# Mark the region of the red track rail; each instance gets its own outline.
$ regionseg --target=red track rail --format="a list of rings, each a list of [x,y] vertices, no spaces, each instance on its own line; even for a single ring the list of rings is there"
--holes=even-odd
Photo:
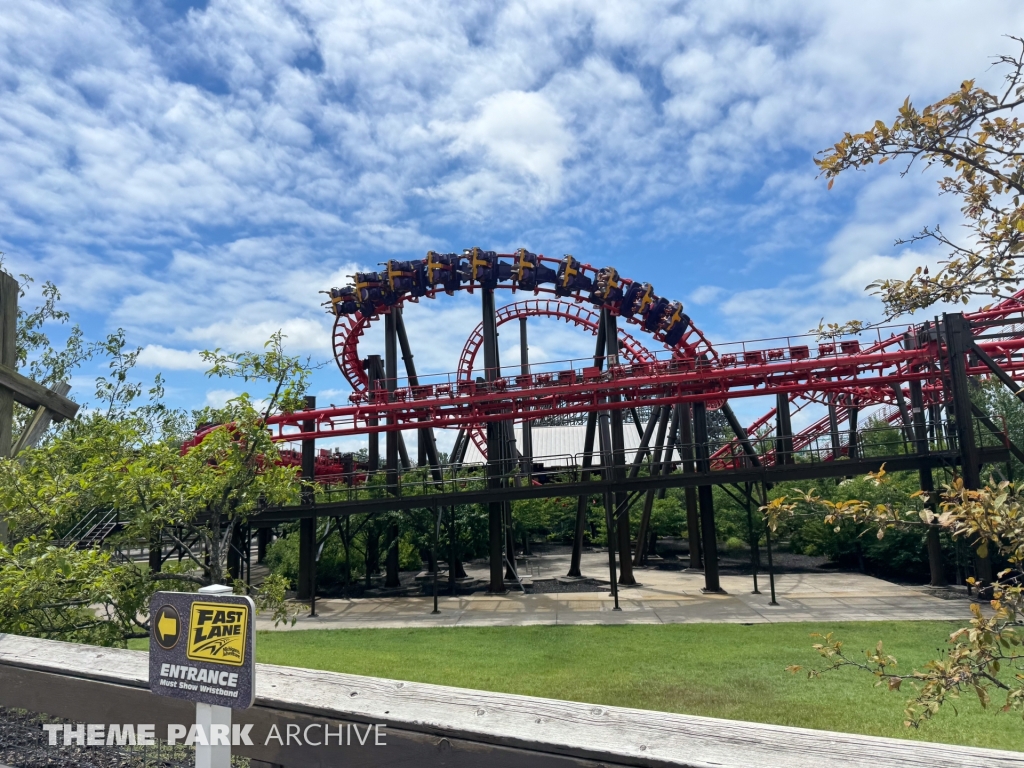
[[[350,315],[337,316],[333,331],[333,345],[336,361],[340,370],[355,392],[364,391],[367,385],[367,378],[358,349],[359,340],[377,316],[366,317],[360,312]],[[717,354],[701,330],[694,325],[691,320],[690,326],[680,342],[670,348],[676,357],[685,358],[706,355],[711,359],[717,359]],[[578,291],[565,297],[552,299],[552,314],[540,314],[535,316],[562,317],[565,311],[562,305],[582,305],[586,300]],[[526,292],[511,281],[497,283],[497,289],[510,290],[513,294]],[[579,272],[597,277],[598,268],[586,264],[579,264]],[[542,293],[556,296],[555,289],[545,286],[540,286],[531,291],[535,296]],[[538,260],[554,268],[559,264],[559,260],[539,255]],[[472,293],[481,287],[470,280],[459,289]],[[445,291],[438,287],[427,292],[424,298],[434,298]],[[664,334],[660,331],[644,331],[660,342],[664,342]],[[637,315],[626,318],[627,322],[640,326],[641,322]],[[399,306],[407,301],[419,301],[404,294],[399,300]],[[498,258],[515,259],[513,254],[498,254]],[[630,335],[620,330],[620,339],[633,339]],[[584,312],[593,312],[587,307],[580,306]],[[382,308],[380,312],[387,312],[388,308]],[[538,305],[543,304],[545,300],[540,299]],[[639,349],[644,347],[637,342]]]
[[[892,385],[914,380],[933,380],[934,372],[917,369],[938,359],[939,350],[933,343],[921,349],[880,351],[846,355],[825,353],[816,358],[800,358],[804,350],[795,348],[787,359],[771,363],[735,366],[679,360],[614,367],[604,375],[589,366],[562,374],[543,374],[500,380],[483,385],[451,378],[445,383],[398,388],[390,397],[383,389],[368,393],[351,406],[279,415],[268,420],[278,440],[303,439],[297,432],[303,419],[316,421],[315,438],[338,437],[423,427],[447,428],[470,427],[481,423],[631,407],[805,392],[854,392],[861,402],[884,402]],[[1024,338],[980,342],[980,346],[992,355],[1024,349]],[[1007,370],[1024,370],[1024,359],[1007,361]],[[971,375],[984,375],[988,369],[977,364],[969,369]],[[621,395],[625,402],[613,406],[607,400],[610,395]]]
[[[583,329],[594,335],[598,333],[601,314],[584,305],[559,299],[532,299],[502,306],[495,313],[497,327],[523,318],[536,317],[554,318]],[[472,382],[476,358],[483,342],[483,324],[479,323],[468,338],[460,356],[457,373],[458,382]],[[655,361],[655,355],[629,333],[619,329],[620,355],[629,365]],[[482,425],[478,426],[470,431],[471,438],[482,456],[487,456],[487,448]]]

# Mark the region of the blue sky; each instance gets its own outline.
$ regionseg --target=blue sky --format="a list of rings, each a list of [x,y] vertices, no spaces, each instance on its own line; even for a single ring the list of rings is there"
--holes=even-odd
[[[957,227],[956,204],[936,196],[935,175],[888,166],[841,179],[829,193],[811,161],[815,152],[878,118],[890,120],[906,95],[923,106],[971,78],[997,86],[989,58],[1015,46],[1001,35],[1024,32],[1024,6],[1011,0],[830,2],[825,0],[677,2],[487,2],[260,0],[193,2],[5,1],[0,10],[0,243],[9,269],[58,283],[66,305],[92,338],[121,326],[144,351],[142,374],[165,373],[171,402],[187,408],[224,399],[226,384],[204,379],[196,350],[257,348],[278,327],[294,352],[329,360],[331,322],[318,293],[383,260],[471,246],[573,255],[651,282],[659,294],[680,300],[713,341],[805,332],[821,319],[877,318],[880,305],[862,292],[865,284],[941,258],[937,251],[893,249],[893,241],[931,223]],[[406,314],[421,371],[449,371],[480,312],[471,297],[413,306]],[[553,325],[536,329],[534,357],[551,359],[585,354],[592,342]],[[343,402],[346,385],[330,365],[315,375],[320,400]],[[74,382],[79,399],[87,399],[94,371],[86,370]]]

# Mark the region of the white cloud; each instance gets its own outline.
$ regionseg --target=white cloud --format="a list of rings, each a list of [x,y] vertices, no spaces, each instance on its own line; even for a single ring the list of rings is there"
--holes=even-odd
[[[821,4],[810,0],[733,0],[716,3],[612,3],[601,0],[488,3],[213,0],[184,14],[95,0],[60,5],[8,0],[0,14],[0,241],[15,268],[61,284],[67,302],[103,332],[120,325],[147,350],[144,360],[169,370],[192,370],[186,347],[257,348],[273,330],[283,329],[294,352],[328,357],[331,323],[316,292],[344,282],[346,275],[390,257],[495,242],[551,254],[596,250],[626,274],[659,281],[655,287],[699,306],[698,325],[739,336],[762,335],[764,328],[803,329],[811,319],[878,312],[859,290],[873,279],[942,255],[931,250],[893,251],[892,238],[956,216],[955,206],[935,198],[931,177],[897,178],[889,171],[840,181],[829,195],[815,178],[810,156],[842,133],[891,114],[909,92],[919,104],[941,97],[967,76],[993,83],[987,57],[1007,48],[1000,33],[1024,23],[1024,8],[1010,0],[977,0],[967,15],[953,0]],[[479,319],[475,301],[445,299],[408,310],[421,373],[454,369],[463,338]],[[587,354],[587,341],[555,328],[536,338],[535,357]],[[716,254],[687,247],[697,237],[727,242]],[[672,253],[672,260],[645,255],[646,246]]]
[[[214,389],[206,391],[204,405],[214,408],[222,408],[228,401],[238,397],[240,393],[236,391],[228,389]]]
[[[709,304],[715,301],[726,292],[724,289],[718,286],[708,285],[703,285],[696,288],[690,293],[690,302],[696,305],[700,306]]]
[[[154,344],[148,344],[142,350],[138,359],[138,364],[143,367],[158,368],[162,370],[187,370],[204,371],[209,368],[209,364],[205,363],[200,356],[200,350],[195,349],[188,351],[170,348]]]

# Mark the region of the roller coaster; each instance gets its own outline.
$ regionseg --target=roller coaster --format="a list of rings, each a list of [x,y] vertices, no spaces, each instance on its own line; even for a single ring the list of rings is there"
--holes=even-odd
[[[350,285],[328,290],[325,305],[334,316],[333,345],[339,369],[352,388],[348,404],[322,407],[271,416],[268,425],[275,441],[301,443],[301,451],[284,451],[285,460],[300,466],[305,483],[317,480],[331,488],[318,503],[308,494],[301,506],[267,510],[255,519],[257,527],[302,519],[304,568],[308,571],[318,518],[485,502],[490,512],[491,590],[504,591],[506,577],[515,575],[510,503],[514,499],[548,496],[578,497],[581,518],[585,500],[599,494],[606,500],[611,584],[632,579],[632,564],[641,562],[653,491],[668,486],[696,489],[689,499],[691,551],[702,547],[707,590],[719,591],[712,484],[741,488],[749,505],[755,491],[789,479],[852,475],[880,468],[919,470],[923,489],[930,490],[932,468],[945,466],[961,474],[969,487],[979,487],[981,464],[1024,456],[995,422],[971,402],[969,387],[973,377],[995,377],[1017,393],[1024,366],[1024,291],[979,312],[944,315],[915,325],[878,330],[870,343],[859,337],[778,339],[713,346],[676,301],[657,295],[651,284],[623,276],[613,267],[596,268],[568,255],[558,260],[522,249],[507,255],[472,247],[461,254],[429,252],[423,260],[388,260],[378,272],[356,272]],[[470,331],[455,373],[418,375],[401,313],[404,305],[460,291],[481,296],[482,322]],[[553,318],[595,336],[594,357],[548,364],[528,360],[527,319]],[[531,454],[530,424],[567,414],[587,421],[583,452],[556,474],[545,471],[543,458]],[[867,413],[897,427],[903,443],[886,456],[867,456],[858,448],[865,435],[857,420]],[[368,439],[369,461],[363,466],[314,446],[316,440],[355,436]],[[497,327],[519,323],[522,359],[513,367],[500,365]],[[774,395],[776,406],[745,428],[736,418],[730,401]],[[385,355],[368,354],[360,347],[369,326],[384,321]],[[708,436],[707,413],[722,411],[733,435],[713,445]],[[411,429],[417,431],[422,471],[414,472],[401,435]],[[644,512],[633,555],[627,514],[642,495]],[[434,429],[457,429],[454,447],[446,456],[436,450]],[[632,414],[640,439],[639,448],[625,450],[623,413]],[[467,471],[465,456],[471,441],[485,458],[476,475]],[[796,433],[791,427],[793,414],[818,410],[811,424]],[[386,493],[370,499],[360,490],[378,477]],[[573,561],[577,573],[583,529],[578,516]],[[514,300],[497,308],[495,292],[508,290]],[[380,462],[379,435],[387,440],[385,460]],[[941,563],[932,563],[933,582],[941,580]],[[405,376],[398,377],[399,356],[404,360]],[[511,425],[522,425],[518,445]],[[307,577],[299,593],[312,589]]]

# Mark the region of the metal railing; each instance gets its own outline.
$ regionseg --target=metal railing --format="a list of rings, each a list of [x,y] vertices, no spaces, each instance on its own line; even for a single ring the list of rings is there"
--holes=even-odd
[[[664,451],[661,464],[651,468],[651,449],[632,448],[609,455],[596,447],[589,466],[584,466],[584,453],[531,457],[535,469],[528,475],[522,471],[521,462],[504,461],[499,467],[502,485],[523,485],[536,482],[560,484],[581,483],[588,479],[598,482],[612,470],[633,469],[638,476],[686,471],[696,472],[711,477],[721,472],[749,468],[754,465],[742,444],[727,438],[708,443],[708,455],[721,451],[710,463],[710,471],[701,473],[698,465],[687,470],[681,456],[699,456],[697,444],[676,444],[666,469]],[[335,483],[320,477],[316,487],[317,503],[366,500],[396,496],[422,496],[488,490],[493,480],[488,474],[495,466],[490,462],[464,462],[433,468],[425,467],[391,470],[380,468],[364,472],[366,482],[356,485],[347,484],[341,475]],[[771,466],[842,463],[852,459],[878,459],[910,456],[916,453],[915,440],[908,439],[907,430],[892,426],[865,428],[856,431],[855,449],[851,449],[848,430],[842,432],[840,456],[833,455],[832,435],[828,431],[804,439],[790,451],[776,435],[749,438],[748,445],[755,455]],[[956,432],[953,423],[937,423],[928,451],[948,455],[957,451]],[[1004,438],[991,434],[978,423],[974,429],[979,448],[1004,447]]]

